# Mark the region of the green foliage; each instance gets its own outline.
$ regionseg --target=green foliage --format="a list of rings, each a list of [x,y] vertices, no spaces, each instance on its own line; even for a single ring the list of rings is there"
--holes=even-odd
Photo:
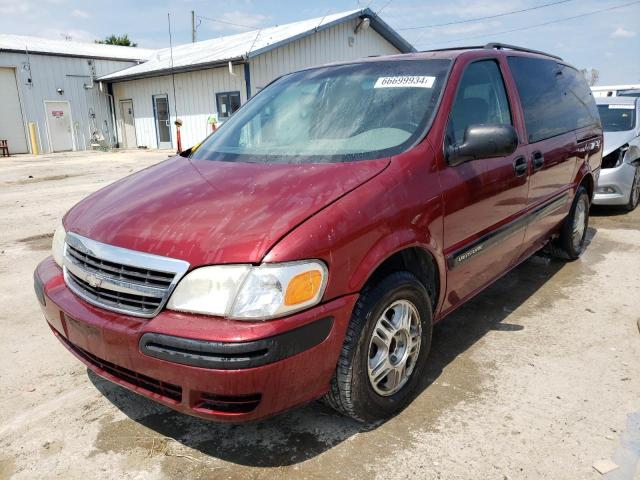
[[[107,37],[103,40],[95,40],[95,43],[102,44],[125,46],[136,47],[137,43],[133,42],[129,39],[128,34],[118,36],[118,35],[111,34],[111,35]]]

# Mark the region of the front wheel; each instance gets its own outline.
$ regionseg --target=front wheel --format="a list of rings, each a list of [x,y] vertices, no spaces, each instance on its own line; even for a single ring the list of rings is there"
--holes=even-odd
[[[399,272],[390,275],[375,285],[364,289],[354,309],[329,393],[325,397],[325,402],[338,411],[359,421],[369,422],[384,419],[398,412],[415,397],[424,371],[430,347],[432,330],[432,311],[429,296],[425,288],[416,277],[407,272]]]

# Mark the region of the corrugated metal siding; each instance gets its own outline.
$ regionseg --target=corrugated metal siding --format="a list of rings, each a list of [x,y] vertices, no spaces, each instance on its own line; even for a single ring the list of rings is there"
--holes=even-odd
[[[357,21],[353,20],[319,32],[266,53],[251,61],[252,94],[256,93],[275,78],[286,73],[308,67],[332,62],[350,60],[375,55],[386,55],[399,53],[399,51],[374,30],[370,28],[354,34]],[[354,37],[353,46],[349,46],[349,37]]]
[[[355,35],[356,20],[354,20],[300,39],[250,60],[252,95],[279,75],[314,65],[375,55],[395,54],[400,52],[371,28],[362,31]],[[183,148],[187,148],[201,141],[209,132],[207,121],[209,114],[217,112],[215,94],[227,91],[240,91],[242,103],[247,101],[242,64],[233,67],[237,76],[230,77],[227,67],[176,74],[176,94],[179,111],[178,115],[183,121],[181,132]],[[120,123],[119,100],[133,99],[137,142],[139,146],[157,148],[156,131],[152,103],[152,95],[167,94],[170,102],[172,125],[172,140],[175,147],[175,112],[171,75],[114,83],[114,95],[116,102],[116,112]],[[354,45],[349,47],[348,40],[350,36],[355,37]],[[122,128],[118,128],[120,142]]]
[[[215,93],[239,90],[242,104],[246,99],[243,65],[233,65],[234,76],[230,75],[228,67],[175,74],[176,96],[178,111],[178,116],[183,122],[181,134],[183,148],[187,148],[201,141],[211,131],[207,121],[209,115],[217,112]],[[133,100],[137,145],[157,149],[157,140],[152,95],[167,94],[170,108],[172,136],[172,142],[176,147],[176,130],[173,123],[176,118],[176,106],[174,102],[172,77],[169,75],[116,83],[113,85],[117,117],[119,142],[122,142],[122,133],[119,100]]]
[[[44,152],[50,152],[50,145],[48,140],[44,104],[44,100],[59,101],[69,100],[74,128],[74,149],[81,150],[88,148],[92,129],[98,129],[104,137],[114,139],[108,97],[100,91],[97,82],[92,89],[85,89],[83,85],[91,82],[91,72],[87,59],[47,55],[29,54],[32,82],[30,86],[27,82],[29,76],[26,53],[0,52],[0,67],[15,67],[25,130],[28,122],[37,122],[40,138],[40,145]],[[136,62],[104,60],[93,60],[97,76],[102,75],[129,67]],[[58,88],[65,90],[62,96],[56,92]],[[96,118],[90,118],[91,111]]]

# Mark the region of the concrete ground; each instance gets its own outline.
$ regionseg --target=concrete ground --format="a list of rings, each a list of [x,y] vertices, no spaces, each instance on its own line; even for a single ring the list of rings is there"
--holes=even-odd
[[[435,331],[427,388],[404,412],[382,424],[367,428],[314,404],[264,422],[238,426],[220,425],[181,415],[90,374],[49,332],[32,290],[32,272],[39,261],[49,254],[52,233],[63,213],[85,195],[121,177],[166,158],[166,152],[98,153],[0,159],[0,478],[129,479],[181,478],[234,479],[335,478],[514,479],[601,479],[592,465],[602,460],[614,461],[620,467],[602,478],[610,479],[640,479],[640,335],[637,323],[640,318],[640,209],[631,214],[599,210],[592,218],[589,248],[580,260],[566,265],[541,256],[532,258],[440,324]]]

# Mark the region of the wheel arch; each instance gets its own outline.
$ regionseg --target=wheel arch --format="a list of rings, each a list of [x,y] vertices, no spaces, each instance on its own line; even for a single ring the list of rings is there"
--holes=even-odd
[[[581,186],[586,189],[589,196],[590,201],[592,201],[594,197],[595,191],[595,182],[593,176],[591,172],[586,172],[583,176],[579,184]]]
[[[360,273],[358,282],[360,286],[359,290],[380,281],[387,276],[395,272],[406,271],[416,276],[428,292],[431,300],[434,317],[441,302],[441,297],[446,282],[444,261],[441,256],[434,254],[429,247],[423,244],[413,243],[398,248],[384,257],[380,257],[366,275]]]

